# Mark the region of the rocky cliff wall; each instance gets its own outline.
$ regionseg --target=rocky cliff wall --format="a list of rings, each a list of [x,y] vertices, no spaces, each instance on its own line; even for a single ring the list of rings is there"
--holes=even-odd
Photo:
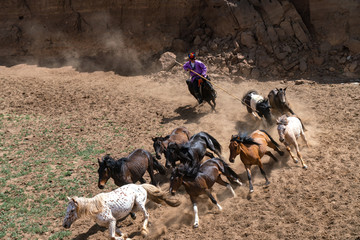
[[[160,55],[165,51],[172,51],[183,57],[187,51],[197,51],[202,58],[209,63],[214,71],[218,70],[224,73],[248,77],[285,76],[306,76],[315,72],[331,74],[344,74],[349,77],[356,77],[358,72],[359,38],[360,2],[353,0],[347,0],[339,2],[335,0],[243,0],[235,1],[225,0],[193,1],[179,0],[88,0],[84,1],[74,0],[9,0],[0,2],[0,60],[3,64],[33,58],[41,65],[59,65],[70,64],[82,70],[113,70],[122,74],[141,72],[155,66]]]

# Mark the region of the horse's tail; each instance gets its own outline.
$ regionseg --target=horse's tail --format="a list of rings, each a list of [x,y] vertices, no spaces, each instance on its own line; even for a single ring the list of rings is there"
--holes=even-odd
[[[159,204],[165,203],[168,205],[172,207],[176,207],[180,205],[182,203],[177,199],[173,198],[168,191],[166,191],[162,190],[159,186],[155,186],[150,184],[146,184],[146,183],[141,185],[146,191],[148,195],[148,199]]]
[[[266,134],[274,145],[277,147],[280,147],[278,143],[271,137],[269,133],[268,133],[264,130],[259,130],[262,132]]]
[[[302,120],[297,116],[296,116],[299,120],[302,126],[303,130],[303,131],[307,131],[307,129],[305,129],[305,125],[304,127]]]
[[[232,177],[236,179],[238,179],[238,176],[232,168],[223,160],[219,158],[216,158],[217,161],[216,162],[219,167],[220,171],[226,176],[228,177],[228,176]],[[221,164],[218,163],[220,162]]]
[[[209,134],[205,132],[201,132],[202,135],[204,135],[203,138],[204,139],[206,140],[207,146],[209,149],[215,152],[218,151],[220,155],[221,154],[222,148],[220,144],[214,137]]]
[[[152,156],[154,169],[158,171],[160,174],[165,175],[166,173],[166,169],[163,165],[162,166],[156,158],[151,155]]]

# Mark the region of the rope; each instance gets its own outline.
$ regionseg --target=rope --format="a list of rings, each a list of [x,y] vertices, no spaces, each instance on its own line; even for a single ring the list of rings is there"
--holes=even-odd
[[[230,93],[226,90],[216,84],[215,84],[211,81],[200,74],[196,72],[191,69],[189,69],[189,70],[203,79],[209,82],[213,85],[220,89],[226,93],[242,103],[243,104],[252,109],[253,111],[258,112],[255,108],[255,110],[250,106],[243,101],[237,97]],[[182,64],[175,60],[176,63],[182,66],[183,66]]]

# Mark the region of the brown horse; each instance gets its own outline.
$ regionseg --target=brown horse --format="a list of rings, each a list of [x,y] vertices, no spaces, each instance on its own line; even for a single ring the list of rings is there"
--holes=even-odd
[[[258,165],[262,174],[266,180],[266,186],[270,183],[262,166],[261,159],[265,154],[272,158],[276,161],[278,161],[276,157],[269,151],[267,149],[268,146],[278,152],[281,156],[285,153],[279,149],[279,144],[273,140],[273,139],[266,131],[262,130],[256,130],[249,136],[238,134],[240,135],[233,135],[230,141],[229,147],[230,151],[229,162],[233,163],[236,156],[240,154],[240,158],[244,165],[247,172],[249,183],[250,192],[253,192],[253,187],[252,183],[250,167],[253,165]]]
[[[153,157],[151,153],[143,149],[136,149],[126,157],[115,160],[108,154],[101,158],[103,159],[98,159],[99,166],[98,173],[99,177],[98,182],[98,188],[103,189],[105,185],[109,178],[113,178],[114,182],[117,186],[122,186],[126,184],[133,183],[139,181],[142,183],[146,182],[143,177],[146,171],[148,171],[153,185],[157,185],[156,184],[153,171],[156,170],[161,174],[166,175],[166,169]]]
[[[153,146],[156,154],[156,159],[161,159],[161,154],[164,154],[167,149],[169,143],[176,143],[180,145],[185,143],[189,141],[191,135],[189,131],[186,127],[178,127],[173,130],[170,134],[164,137],[158,137],[152,138],[153,142]],[[166,158],[166,164],[164,165],[168,168],[171,166]]]
[[[290,107],[288,102],[286,98],[286,89],[288,88],[275,88],[269,92],[268,97],[271,108],[271,110],[279,115],[285,114],[289,112],[294,115],[294,113],[292,109]]]
[[[232,192],[233,196],[237,196],[236,195],[232,187],[229,183],[222,180],[221,175],[223,175],[227,177],[229,181],[235,182],[241,185],[237,175],[224,161],[218,158],[213,158],[203,162],[203,163],[199,166],[195,174],[190,167],[186,163],[185,165],[181,164],[173,170],[172,174],[170,178],[170,192],[174,195],[181,185],[184,185],[186,191],[189,195],[192,203],[195,215],[194,228],[197,228],[199,225],[199,221],[197,203],[197,199],[199,195],[206,194],[211,200],[221,211],[222,207],[218,203],[211,193],[211,189],[215,182],[227,187]]]

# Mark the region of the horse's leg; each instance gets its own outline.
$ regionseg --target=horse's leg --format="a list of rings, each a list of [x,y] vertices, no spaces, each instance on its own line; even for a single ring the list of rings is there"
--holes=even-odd
[[[298,163],[298,161],[295,157],[293,153],[292,153],[289,145],[287,144],[285,144],[286,148],[294,162],[297,163]]]
[[[116,224],[116,220],[117,219],[113,218],[109,221],[109,229],[110,239],[119,240],[123,240],[123,239],[121,236],[120,238],[115,236],[115,232],[119,232],[120,231],[120,234],[122,234],[120,230],[119,230],[117,230]]]
[[[193,208],[195,217],[194,218],[194,222],[193,226],[194,228],[198,228],[199,224],[199,219],[198,212],[197,203],[195,202],[193,202]]]
[[[299,148],[297,143],[295,143],[295,147],[297,154],[298,158],[299,158],[304,169],[307,169],[307,166],[304,162],[300,153]]]
[[[147,225],[148,227],[149,215],[149,214],[146,209],[145,206],[146,201],[146,197],[144,196],[140,196],[138,194],[135,200],[136,202],[136,207],[143,212],[144,216],[144,221],[141,233],[143,236],[147,236],[148,232]]]
[[[218,183],[221,185],[226,187],[230,190],[234,197],[236,197],[236,194],[233,189],[230,183],[225,182],[221,177],[221,175],[219,175],[216,181]]]
[[[246,169],[249,182],[249,188],[251,190],[249,190],[251,194],[254,190],[253,189],[253,188],[251,176],[251,173],[250,166],[245,166]]]
[[[266,184],[267,185],[271,184],[270,183],[263,168],[263,166],[259,158],[258,161],[258,165],[260,169],[261,173],[264,177],[266,181],[265,185]]]
[[[270,151],[266,151],[268,152],[265,152],[265,154],[272,158],[277,162],[278,160]]]
[[[308,142],[304,133],[304,131],[301,131],[301,137],[305,143],[308,148],[309,146]]]
[[[150,163],[147,170],[150,176],[151,180],[151,184],[155,185],[156,187],[156,182],[154,176],[154,172],[153,167]]]
[[[218,203],[211,193],[209,189],[205,189],[205,192],[212,202],[213,204],[217,205],[217,206],[221,212],[222,210],[222,208]]]

